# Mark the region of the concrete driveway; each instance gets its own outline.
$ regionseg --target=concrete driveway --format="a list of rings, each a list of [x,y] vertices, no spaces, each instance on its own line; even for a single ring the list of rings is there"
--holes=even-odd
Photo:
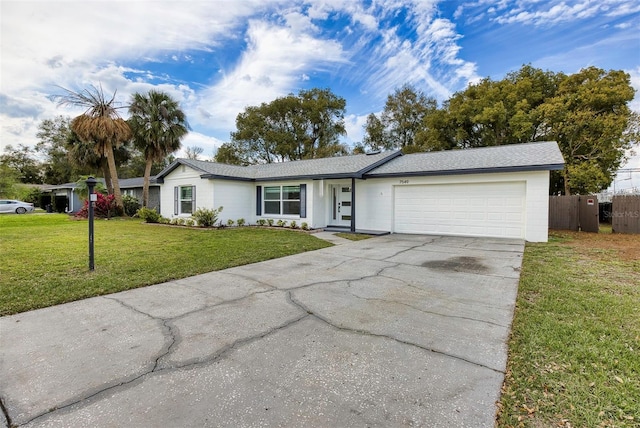
[[[0,415],[0,425],[35,427],[153,427],[256,426],[367,427],[419,426],[440,427],[492,427],[506,364],[507,348],[524,245],[523,241],[432,236],[389,235],[297,255],[6,317],[0,318],[0,397],[5,420]]]

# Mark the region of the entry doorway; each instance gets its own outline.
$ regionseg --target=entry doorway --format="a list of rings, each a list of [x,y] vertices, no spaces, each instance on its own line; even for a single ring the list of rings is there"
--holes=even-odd
[[[331,188],[332,205],[331,222],[333,226],[342,226],[347,227],[351,225],[352,205],[352,189],[350,185],[332,185]]]

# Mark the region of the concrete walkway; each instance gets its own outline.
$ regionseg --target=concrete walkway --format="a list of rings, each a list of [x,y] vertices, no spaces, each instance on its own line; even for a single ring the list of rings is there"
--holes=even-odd
[[[0,425],[35,427],[159,427],[259,426],[360,427],[428,426],[433,427],[492,427],[507,359],[506,345],[513,313],[523,249],[523,241],[427,236],[389,235],[334,247],[16,315],[0,318],[0,398],[5,421],[0,415]]]

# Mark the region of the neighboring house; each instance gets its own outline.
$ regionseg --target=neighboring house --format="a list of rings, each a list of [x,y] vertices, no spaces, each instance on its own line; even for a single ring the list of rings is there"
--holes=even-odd
[[[142,204],[142,198],[144,177],[136,177],[138,178],[120,179],[119,182],[122,195],[129,195],[137,198],[140,204]],[[160,186],[156,181],[156,176],[150,176],[149,195],[148,208],[156,209],[160,213]]]
[[[43,207],[41,208],[47,209],[47,205],[50,205],[51,210],[60,213],[74,213],[78,211],[82,208],[83,204],[75,191],[76,183],[64,183],[66,184],[54,185],[48,185],[43,188]]]
[[[518,238],[535,241],[547,241],[549,171],[563,169],[564,160],[556,142],[541,142],[494,147],[403,155],[400,151],[255,165],[245,167],[179,158],[156,177],[160,184],[161,214],[167,218],[188,217],[198,208],[224,208],[220,220],[244,218],[247,223],[255,224],[258,219],[280,219],[307,223],[310,228],[341,227],[353,231],[363,230],[388,232]]]
[[[60,212],[77,213],[83,206],[84,202],[81,201],[76,191],[76,182],[72,183],[67,183],[59,185],[49,185],[44,187],[43,194],[49,198],[53,211]],[[122,195],[130,195],[136,197],[142,204],[143,178],[141,177],[128,179],[119,179],[119,182]],[[155,208],[160,212],[160,187],[156,180],[156,176],[150,177],[149,198],[149,208]],[[104,178],[98,178],[100,182],[104,183]]]

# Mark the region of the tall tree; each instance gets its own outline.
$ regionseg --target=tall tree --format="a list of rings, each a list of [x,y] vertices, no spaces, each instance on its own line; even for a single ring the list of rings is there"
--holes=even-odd
[[[631,141],[637,141],[638,134],[630,124],[635,119],[627,105],[634,95],[629,75],[621,71],[606,71],[592,66],[572,75],[539,70],[527,65],[499,81],[485,79],[452,96],[437,113],[427,116],[421,144],[428,149],[468,148],[549,140],[557,141],[565,159],[565,169],[561,174],[553,173],[550,188],[550,193],[588,193],[600,191],[611,183],[614,173],[624,159]]]
[[[187,159],[198,160],[200,156],[204,151],[205,150],[201,147],[197,146],[188,146],[185,151],[186,157]]]
[[[0,164],[15,172],[15,176],[20,183],[38,184],[42,183],[42,165],[34,158],[34,149],[20,143],[16,148],[8,144],[4,149],[5,153],[0,156]]]
[[[231,133],[231,141],[218,149],[215,160],[219,162],[230,162],[243,165],[259,163],[327,157],[346,154],[348,149],[338,140],[346,133],[344,117],[346,103],[343,98],[335,95],[328,89],[301,90],[297,96],[292,94],[276,99],[269,103],[263,103],[259,106],[249,106],[236,117],[236,131]]]
[[[72,133],[70,127],[71,117],[57,116],[56,118],[43,120],[38,126],[38,131],[36,135],[39,140],[36,146],[36,151],[44,155],[45,159],[44,164],[44,182],[50,184],[60,184],[70,182],[79,171],[70,157],[67,145]]]
[[[428,97],[421,91],[410,85],[405,85],[395,90],[393,94],[388,95],[384,109],[379,118],[371,113],[367,119],[365,126],[365,136],[363,141],[366,146],[372,149],[402,149],[406,152],[413,152],[422,150],[417,143],[417,137],[420,132],[424,132],[425,117],[436,111],[437,107],[437,102],[434,98]]]
[[[101,156],[106,157],[112,186],[117,209],[120,215],[124,212],[123,204],[114,154],[114,149],[120,146],[132,138],[131,128],[125,120],[121,118],[117,111],[120,107],[115,106],[115,91],[111,98],[107,100],[101,87],[92,86],[78,93],[62,87],[66,94],[58,97],[60,105],[69,105],[86,108],[85,112],[71,121],[71,128],[81,141],[87,143],[92,143],[95,151]]]
[[[622,71],[605,71],[595,67],[589,67],[562,80],[555,95],[537,108],[541,121],[539,133],[546,139],[558,141],[565,159],[565,167],[562,178],[565,194],[577,193],[581,194],[597,192],[607,187],[624,159],[626,151],[631,147],[631,142],[638,136],[624,131],[631,129],[630,124],[634,117],[626,104],[634,98],[635,92],[630,83],[630,76]]]
[[[130,115],[129,123],[132,130],[136,147],[143,152],[146,161],[143,188],[143,207],[148,207],[149,191],[149,184],[152,166],[154,161],[161,161],[168,155],[178,150],[181,146],[181,140],[188,132],[189,126],[184,113],[179,107],[179,103],[166,93],[154,90],[150,90],[145,96],[139,93],[134,93],[129,110]]]

